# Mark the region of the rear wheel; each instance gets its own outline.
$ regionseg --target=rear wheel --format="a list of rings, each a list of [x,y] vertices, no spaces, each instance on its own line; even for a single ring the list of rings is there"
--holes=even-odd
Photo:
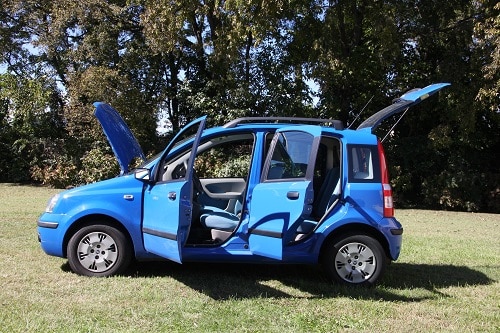
[[[121,273],[128,267],[132,259],[132,249],[126,236],[121,231],[110,225],[104,223],[102,224],[95,224],[84,227],[75,233],[71,238],[68,244],[67,251],[68,261],[71,268],[77,274],[88,276],[109,276]]]
[[[341,284],[367,286],[374,285],[383,274],[387,265],[387,259],[383,249],[379,242],[375,239],[367,235],[348,235],[344,237],[335,239],[327,244],[322,260],[323,267],[331,279]]]

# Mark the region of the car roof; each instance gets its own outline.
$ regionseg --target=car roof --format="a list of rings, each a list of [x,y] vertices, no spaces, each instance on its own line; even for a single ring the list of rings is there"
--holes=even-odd
[[[226,134],[241,132],[266,132],[264,131],[274,132],[280,128],[289,127],[298,127],[308,125],[304,123],[253,123],[243,122],[229,127],[222,126],[216,127],[206,128],[203,133],[204,138],[205,137],[226,133]],[[344,128],[345,129],[336,129],[335,127],[325,126],[321,126],[322,132],[324,134],[333,136],[343,140],[347,143],[358,144],[376,144],[376,136],[368,130],[356,130]]]
[[[225,128],[230,128],[238,126],[240,124],[250,123],[253,124],[262,123],[260,124],[276,123],[280,123],[284,124],[289,125],[297,124],[302,125],[310,124],[328,126],[333,127],[336,129],[340,130],[344,128],[342,121],[335,119],[308,118],[301,117],[241,117],[233,120],[222,126]]]

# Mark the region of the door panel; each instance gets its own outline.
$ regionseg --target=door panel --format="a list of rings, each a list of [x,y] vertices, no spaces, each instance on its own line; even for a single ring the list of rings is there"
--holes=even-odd
[[[245,179],[241,178],[217,178],[213,179],[200,179],[204,190],[211,198],[220,199],[233,199],[240,198],[243,194],[246,187],[246,183]]]
[[[301,216],[305,216],[310,215],[312,208],[312,199],[313,197],[311,181],[304,180],[296,182],[273,182],[263,183],[256,186],[253,192],[249,228],[249,242],[252,253],[280,260],[282,259],[282,254],[283,246],[294,238],[296,229],[302,221]]]
[[[157,185],[145,194],[145,217],[143,225],[144,238],[144,242],[146,250],[161,256],[180,263],[181,261],[181,248],[183,240],[187,239],[187,233],[189,232],[191,204],[189,199],[190,191],[190,182],[183,180]]]
[[[283,247],[294,239],[297,228],[303,220],[311,214],[314,195],[312,181],[315,161],[321,134],[321,128],[316,126],[298,126],[285,128],[277,131],[273,139],[264,167],[260,183],[254,188],[250,205],[249,234],[249,244],[251,251],[255,254],[280,260],[283,258]]]
[[[194,158],[195,154],[191,153],[187,166],[185,178],[158,182],[150,185],[144,192],[143,226],[144,246],[147,251],[177,262],[182,263],[182,248],[188,237],[192,217],[193,169]],[[157,169],[156,178],[160,180],[164,178],[161,171],[167,168],[170,149],[185,139],[186,134],[195,133],[194,139],[186,149],[193,151],[197,149],[203,128],[205,124],[205,117],[196,120],[186,126],[174,139],[169,145],[156,167]]]

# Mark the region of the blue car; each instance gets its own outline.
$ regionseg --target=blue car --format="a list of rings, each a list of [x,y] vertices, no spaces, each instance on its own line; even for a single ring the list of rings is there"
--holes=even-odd
[[[370,117],[355,130],[345,129],[340,121],[328,119],[288,118],[239,118],[221,127],[205,129],[206,117],[201,117],[191,122],[178,133],[161,154],[148,161],[130,130],[116,111],[106,103],[95,103],[95,112],[119,162],[121,173],[119,177],[67,190],[53,197],[38,222],[38,235],[42,249],[49,255],[67,258],[71,269],[76,273],[88,276],[108,276],[123,273],[133,260],[167,259],[175,262],[266,263],[321,264],[329,277],[336,282],[349,285],[372,285],[380,279],[389,261],[397,259],[401,249],[403,228],[394,216],[391,188],[382,143],[372,132],[384,119],[408,109],[449,84],[441,83],[407,92],[389,106]],[[139,168],[130,168],[137,159],[145,160]]]

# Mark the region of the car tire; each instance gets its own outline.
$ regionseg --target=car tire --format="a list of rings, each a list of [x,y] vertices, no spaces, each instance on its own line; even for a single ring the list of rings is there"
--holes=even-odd
[[[382,247],[378,241],[372,237],[367,235],[346,235],[346,236],[335,239],[326,244],[322,261],[323,267],[328,275],[334,282],[346,285],[357,286],[372,286],[380,279],[384,272],[387,265],[387,257]]]
[[[130,243],[124,233],[116,228],[106,223],[96,223],[82,228],[75,233],[68,242],[67,251],[68,262],[71,268],[75,273],[86,276],[103,277],[119,274],[125,271],[131,263],[133,254]]]

